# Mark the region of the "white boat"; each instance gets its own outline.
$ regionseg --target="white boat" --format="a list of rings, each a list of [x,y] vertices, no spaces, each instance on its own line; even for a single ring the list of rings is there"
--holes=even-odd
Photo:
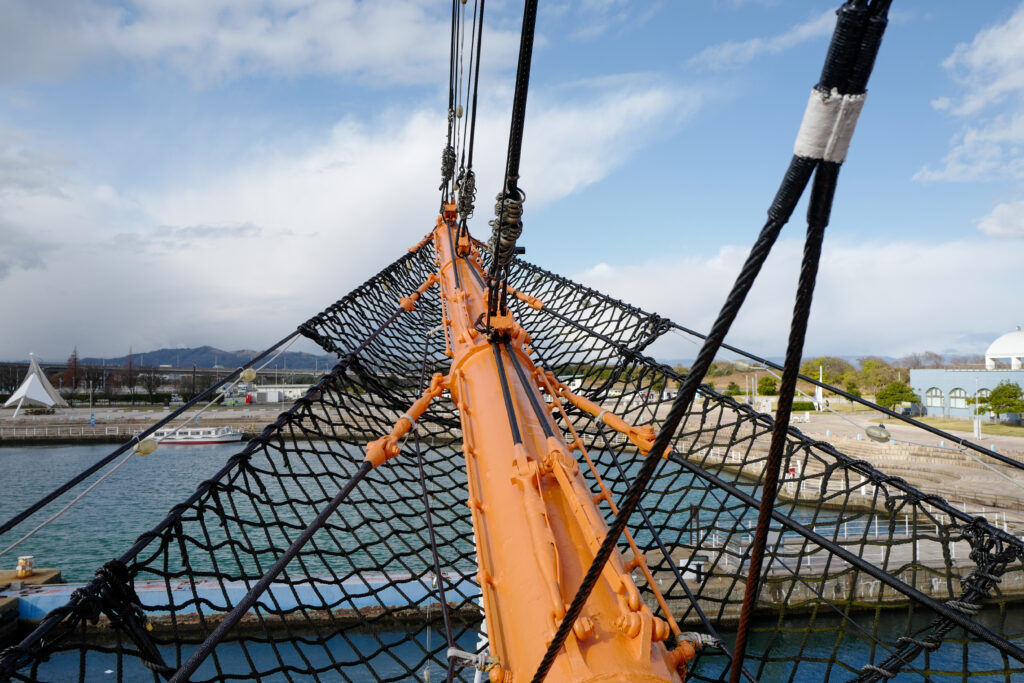
[[[153,433],[152,438],[164,445],[194,445],[213,444],[237,442],[243,438],[243,433],[227,426],[219,427],[198,427],[192,426],[179,429],[161,429]]]

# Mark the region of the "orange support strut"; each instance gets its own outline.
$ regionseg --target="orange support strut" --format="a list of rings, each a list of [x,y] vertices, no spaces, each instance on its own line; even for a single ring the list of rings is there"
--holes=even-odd
[[[529,357],[530,336],[510,315],[490,319],[502,333],[489,336],[476,327],[486,316],[486,277],[476,258],[466,258],[458,253],[455,204],[445,204],[433,235],[448,347],[453,359],[447,378],[435,375],[430,387],[388,435],[368,445],[367,459],[377,465],[398,454],[398,442],[431,401],[447,387],[461,415],[468,493],[479,566],[477,578],[481,588],[491,655],[499,664],[489,672],[491,683],[510,683],[530,680],[608,529],[574,456],[566,443],[539,390],[546,380]],[[619,553],[614,553],[605,566],[600,579],[547,677],[551,682],[586,683],[615,680],[640,683],[679,682],[694,649],[685,641],[670,654],[662,642],[679,627],[654,616],[642,599]],[[643,442],[648,433],[638,430],[636,436]]]

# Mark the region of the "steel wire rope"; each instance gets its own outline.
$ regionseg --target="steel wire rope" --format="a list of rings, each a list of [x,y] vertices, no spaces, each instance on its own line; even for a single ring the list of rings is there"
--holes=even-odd
[[[760,587],[760,576],[770,517],[776,498],[779,474],[783,459],[796,381],[809,319],[822,245],[839,169],[837,164],[823,164],[817,169],[808,212],[814,217],[809,222],[807,238],[805,246],[780,392],[780,396],[767,460],[764,466],[762,482],[762,493],[754,538],[750,549],[748,569],[744,595],[734,647],[730,683],[738,683],[743,662],[754,602]]]
[[[454,160],[457,161],[460,142],[460,128],[462,128],[462,117],[458,115],[461,107],[462,92],[464,91],[462,80],[463,56],[465,41],[465,5],[461,2],[456,2],[457,26],[455,40],[455,63],[454,67],[455,97],[453,144]],[[455,167],[453,163],[449,191],[449,197],[454,196],[456,181]]]
[[[452,649],[455,645],[452,627],[444,589],[444,577],[441,572],[439,552],[437,545],[423,460],[417,424],[413,423],[411,428],[424,506],[424,516],[427,524],[435,575],[437,583],[448,648]],[[423,360],[418,388],[422,392],[426,383],[426,369],[429,350],[430,337],[437,332],[443,331],[443,325],[432,329],[425,335]],[[451,683],[454,675],[454,659],[448,658],[447,681]],[[427,628],[431,629],[428,622]]]
[[[864,461],[855,460],[836,450],[828,442],[813,441],[812,445],[828,453],[853,469],[869,477],[885,476]],[[586,327],[574,320],[545,306],[539,312],[555,318],[609,344],[624,354],[630,354],[630,349],[604,334]],[[945,501],[937,500],[932,504],[950,516],[966,523],[975,521],[976,517],[954,507]],[[1002,540],[1019,542],[1019,539],[986,522],[988,531]],[[911,495],[918,495],[917,489],[898,479],[885,482]],[[744,355],[754,360],[775,366],[769,362],[731,346],[729,349]],[[790,430],[791,435],[805,441],[809,441],[808,437],[791,425]],[[692,371],[684,375],[679,375],[666,366],[662,366],[683,383]],[[638,355],[647,362],[656,363],[652,358]],[[762,415],[751,410],[755,417]],[[804,376],[799,376],[803,379],[812,380]],[[828,389],[828,384],[820,384]],[[697,336],[705,337],[695,332]],[[727,348],[724,343],[721,348]]]
[[[950,513],[952,517],[967,521],[985,530],[985,532],[1004,541],[1020,545],[1019,540],[1012,537],[984,522],[961,512],[944,504],[943,501],[935,501],[936,507]],[[884,476],[869,467],[865,469],[856,461],[852,461],[847,457],[837,452],[826,444],[816,442],[812,444],[822,447],[842,462],[861,469],[874,479],[875,475]],[[911,495],[920,495],[916,490],[897,479],[889,481],[895,488],[905,491]],[[556,313],[546,307],[542,310],[554,315],[565,322],[571,324],[575,322]],[[806,442],[806,438],[796,430],[792,433],[798,438]],[[608,337],[604,339],[617,348],[618,343]],[[883,582],[888,583],[886,576],[882,571],[883,576],[879,577]],[[869,574],[878,577],[876,572],[868,570]],[[575,325],[582,330],[588,329],[578,325]],[[595,336],[604,336],[599,333],[593,332]],[[823,543],[824,547],[832,547],[827,543]],[[678,373],[670,372],[674,376],[679,377]],[[686,378],[681,376],[681,380]]]
[[[749,254],[699,354],[692,371],[686,378],[639,474],[626,493],[620,509],[609,530],[548,649],[541,661],[532,680],[536,683],[543,681],[565,639],[594,586],[642,492],[659,464],[661,457],[686,411],[689,407],[699,387],[699,380],[706,372],[718,350],[781,230],[791,214],[809,178],[815,164],[809,160],[794,157],[769,212],[769,218]]]
[[[760,577],[772,509],[775,501],[789,423],[820,259],[824,233],[828,224],[842,159],[829,160],[826,152],[818,161],[807,212],[808,228],[780,389],[780,396],[767,460],[763,468],[761,497],[756,529],[750,550],[746,583],[734,648],[734,655],[730,672],[730,683],[738,683],[755,602],[760,588]],[[815,89],[825,93],[836,92],[842,96],[863,96],[881,41],[889,5],[888,0],[849,0],[837,12],[837,21],[819,82]],[[870,20],[877,29],[873,34],[866,33]]]
[[[463,79],[466,37],[465,25],[467,17],[466,5],[462,4],[461,14],[460,43],[458,55],[458,68],[457,117],[457,149],[464,165],[467,128],[465,121],[468,111],[469,84],[472,80],[473,50],[473,41],[475,40],[476,26],[475,18],[476,6],[474,2],[473,15],[470,33],[470,52],[469,69],[465,83]]]
[[[769,211],[769,219],[754,245],[720,313],[699,354],[693,369],[687,377],[639,474],[627,492],[617,515],[548,649],[537,668],[533,681],[539,683],[543,680],[580,612],[640,496],[656,469],[685,412],[694,399],[700,380],[706,373],[761,267],[820,160],[795,154],[775,200]],[[845,85],[849,65],[837,68],[840,58],[849,59],[848,36],[840,34],[841,21],[838,22],[818,86],[826,92],[830,91],[833,83]],[[856,8],[866,4],[866,0],[853,0],[842,7]],[[739,667],[734,667],[731,676],[739,676]],[[743,654],[737,651],[740,662]]]
[[[474,0],[473,29],[473,39],[471,43],[470,94],[467,94],[468,142],[466,151],[464,174],[460,183],[458,200],[459,222],[458,235],[468,237],[468,219],[473,215],[475,208],[476,187],[475,174],[473,170],[473,152],[475,133],[479,82],[480,60],[483,30],[484,0],[479,0],[479,19],[477,15],[477,2]],[[473,62],[475,57],[475,67]]]
[[[731,650],[725,644],[702,608],[693,592],[685,581],[677,564],[673,559],[651,520],[642,503],[638,503],[636,509],[640,514],[652,537],[669,566],[676,580],[686,595],[702,623],[709,633],[717,642],[717,646],[725,655],[731,659]],[[598,421],[596,416],[590,416],[604,442],[611,459],[623,481],[627,480],[627,475],[619,461],[602,422]],[[744,667],[742,670],[747,679],[753,683],[757,683],[757,679]]]
[[[485,0],[479,0],[479,17],[476,30],[476,42],[475,65],[473,69],[472,101],[470,111],[469,140],[468,145],[467,170],[472,170],[475,133],[479,84],[480,62],[481,58]]]
[[[680,571],[649,517],[642,504],[638,503],[637,508],[659,549],[669,565],[674,575],[696,612],[698,617],[710,633],[718,642],[718,646],[726,655],[731,657],[729,648],[724,644],[715,628],[699,604],[694,594],[684,580]],[[596,416],[588,415],[597,428],[608,452],[623,481],[628,478],[618,459],[602,423]],[[752,683],[756,683],[756,679],[744,667],[743,672]],[[547,365],[543,359],[543,353],[534,347],[534,351],[541,360],[543,365]],[[740,521],[731,510],[724,510],[738,521]],[[707,491],[717,500],[712,490]]]
[[[696,390],[693,374],[703,378],[739,306],[745,297],[752,279],[747,274],[755,276],[763,263],[762,251],[766,254],[777,237],[781,224],[775,230],[770,219],[750,254],[742,272],[699,355],[693,372],[686,380],[662,430],[658,435],[650,455],[659,458],[677,428],[683,412],[693,400]],[[843,92],[863,92],[863,88],[847,87],[852,78],[850,71],[860,49],[867,8],[867,0],[851,0],[840,9],[835,32],[817,89],[827,93],[836,86],[843,86]],[[603,565],[607,561],[615,541],[626,525],[621,513],[616,519],[548,650],[537,669],[534,679],[537,683],[543,679],[589,594]],[[649,461],[644,463],[640,476],[628,490],[621,512],[631,512],[658,464]],[[818,166],[819,159],[794,155],[790,170],[800,167],[800,195],[813,169]],[[872,54],[868,68],[860,73],[865,84],[875,58]],[[878,2],[875,8],[885,12],[889,2]],[[736,647],[737,664],[742,663],[742,648]],[[739,674],[739,667],[735,665],[731,673],[733,683]],[[880,30],[872,47],[876,53],[881,37]],[[791,210],[783,214],[787,219]],[[843,19],[851,19],[846,25]]]
[[[791,574],[798,581],[819,598],[844,621],[849,623],[853,628],[861,633],[868,640],[882,647],[893,655],[898,655],[895,647],[880,639],[861,625],[847,613],[842,611],[824,595],[824,587],[817,588],[785,562],[780,562],[781,567]],[[911,666],[907,665],[916,673],[920,674],[925,681],[931,681],[926,671]],[[828,562],[832,562],[830,557]]]
[[[447,132],[446,145],[442,152],[442,181],[438,190],[442,192],[442,207],[448,196],[448,185],[449,177],[454,165],[453,131],[455,114],[455,65],[458,0],[452,0],[452,16],[451,21],[449,67],[449,91],[447,115]]]
[[[515,243],[522,229],[521,208],[525,196],[518,184],[523,132],[524,127],[537,11],[537,0],[525,0],[510,128],[504,181],[496,206],[496,217],[492,223],[492,257],[488,275],[488,305],[485,326],[490,328],[490,318],[507,310],[506,299],[506,288],[509,264],[516,253]]]
[[[841,546],[782,512],[776,509],[771,511],[772,518],[814,544],[837,556],[844,561],[945,618],[1005,653],[1024,663],[1024,648],[1003,638],[983,625],[968,619],[964,614],[924,593]],[[674,451],[669,454],[667,459],[751,506],[759,507],[759,500],[731,483],[706,470]]]
[[[170,683],[180,683],[187,680],[210,654],[213,649],[242,618],[247,611],[254,606],[257,600],[301,549],[325,523],[358,484],[373,468],[369,461],[364,461],[345,485],[324,508],[259,580],[234,607],[170,679]]]

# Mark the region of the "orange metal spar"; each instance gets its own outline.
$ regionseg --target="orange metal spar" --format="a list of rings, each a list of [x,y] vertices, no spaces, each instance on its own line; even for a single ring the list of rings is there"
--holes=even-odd
[[[460,411],[469,498],[478,556],[478,580],[481,587],[491,654],[499,663],[490,673],[491,682],[530,680],[607,531],[603,517],[537,386],[545,380],[528,356],[529,336],[510,315],[491,317],[491,326],[499,333],[490,337],[476,328],[487,310],[485,278],[477,258],[464,258],[458,254],[455,204],[446,204],[433,235],[447,338],[453,361],[447,378],[436,375],[430,386],[389,435],[369,445],[367,458],[376,465],[398,453],[397,440],[446,386]],[[694,649],[685,641],[670,654],[662,643],[670,634],[670,625],[654,615],[643,602],[619,554],[615,553],[603,570],[602,575],[549,674],[549,681],[677,681]]]

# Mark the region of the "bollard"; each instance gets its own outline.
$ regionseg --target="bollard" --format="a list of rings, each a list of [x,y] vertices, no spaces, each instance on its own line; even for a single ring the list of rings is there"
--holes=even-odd
[[[16,571],[16,577],[20,579],[31,577],[34,572],[34,556],[19,556]]]

